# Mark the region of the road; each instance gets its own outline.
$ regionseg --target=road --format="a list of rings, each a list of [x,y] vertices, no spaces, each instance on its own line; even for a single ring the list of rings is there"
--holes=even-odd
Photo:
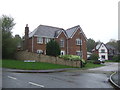
[[[109,82],[108,81],[108,77],[111,72],[109,71],[105,71],[101,73],[97,72],[95,72],[96,70],[70,70],[72,71],[63,72],[47,73],[16,73],[3,71],[3,75],[2,75],[3,80],[2,84],[3,82],[3,88],[111,88],[111,89],[113,88]],[[116,69],[117,71],[117,66]],[[96,69],[98,69],[97,67]],[[94,71],[94,73],[92,72]]]

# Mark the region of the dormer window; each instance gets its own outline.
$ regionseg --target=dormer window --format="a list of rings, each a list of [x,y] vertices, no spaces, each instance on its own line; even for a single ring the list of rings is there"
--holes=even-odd
[[[82,45],[82,40],[78,38],[77,40],[76,38],[76,45]]]
[[[42,37],[38,37],[37,40],[38,45],[39,44],[43,44],[43,38]]]

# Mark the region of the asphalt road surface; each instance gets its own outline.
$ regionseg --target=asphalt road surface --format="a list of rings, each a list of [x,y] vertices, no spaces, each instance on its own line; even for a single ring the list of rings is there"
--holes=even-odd
[[[78,70],[73,70],[71,71],[63,72],[47,73],[16,73],[3,71],[2,75],[3,77],[2,76],[3,83],[2,81],[3,88],[109,88],[113,89],[113,88],[109,82],[108,81],[109,76],[108,74],[112,73],[109,71],[105,71],[101,73],[97,72],[94,72],[93,74],[93,70],[82,70],[84,71]]]

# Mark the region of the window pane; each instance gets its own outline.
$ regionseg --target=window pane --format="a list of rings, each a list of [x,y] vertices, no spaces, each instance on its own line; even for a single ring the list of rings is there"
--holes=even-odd
[[[60,41],[60,47],[64,47],[64,40],[62,38]]]
[[[82,40],[80,39],[76,39],[76,45],[82,45]]]
[[[101,53],[105,53],[105,50],[103,49],[101,49]]]
[[[49,38],[45,38],[45,44],[46,44],[52,39]]]
[[[43,44],[43,38],[39,37],[37,39],[37,43]]]
[[[80,52],[81,51],[76,51],[76,55],[77,55],[82,57],[82,51]]]

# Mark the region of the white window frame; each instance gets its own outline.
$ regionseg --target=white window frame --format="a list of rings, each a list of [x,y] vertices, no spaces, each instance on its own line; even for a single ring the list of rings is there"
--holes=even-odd
[[[101,53],[104,53],[105,53],[105,49],[101,49]],[[103,52],[103,51],[104,51],[104,52]]]
[[[37,37],[37,43],[39,44],[43,44],[43,38],[41,37]]]
[[[76,51],[76,55],[78,56],[83,56],[83,55],[82,51]],[[82,55],[80,55],[80,54],[81,54]]]
[[[43,50],[38,49],[37,52],[38,54],[42,54],[43,52]]]
[[[51,39],[49,38],[45,38],[45,43],[46,45],[49,41],[50,42]]]
[[[82,40],[78,38],[76,40],[76,45],[82,45]]]
[[[60,39],[60,47],[64,47],[64,44],[65,40],[64,39]]]

